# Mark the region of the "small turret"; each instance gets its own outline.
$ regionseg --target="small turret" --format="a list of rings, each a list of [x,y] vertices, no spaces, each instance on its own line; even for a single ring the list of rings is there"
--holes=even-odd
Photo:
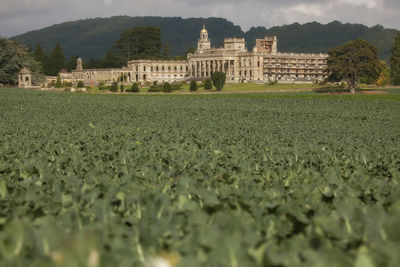
[[[77,66],[76,70],[78,71],[82,71],[83,69],[82,59],[80,58],[78,58],[77,61]]]

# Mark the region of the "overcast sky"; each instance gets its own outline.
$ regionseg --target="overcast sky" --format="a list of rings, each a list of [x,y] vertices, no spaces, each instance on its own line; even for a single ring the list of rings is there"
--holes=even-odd
[[[12,36],[66,21],[98,17],[108,17],[118,15],[141,16],[180,16],[185,18],[194,17],[223,17],[242,27],[243,30],[247,30],[252,26],[263,26],[268,27],[296,22],[302,23],[314,21],[326,23],[336,20],[343,22],[360,23],[370,26],[378,24],[391,28],[400,29],[400,0],[139,0],[12,0],[0,0],[0,36],[12,37]]]

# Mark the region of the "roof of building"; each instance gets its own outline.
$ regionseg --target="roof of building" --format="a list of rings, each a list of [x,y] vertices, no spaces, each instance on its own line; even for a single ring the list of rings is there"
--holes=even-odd
[[[31,73],[28,69],[24,67],[23,69],[22,67],[22,71],[21,69],[20,74],[30,74]]]

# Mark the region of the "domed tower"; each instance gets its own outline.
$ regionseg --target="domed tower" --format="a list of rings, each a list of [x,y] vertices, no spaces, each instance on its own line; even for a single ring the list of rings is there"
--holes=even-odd
[[[211,47],[211,42],[208,36],[208,32],[205,27],[205,25],[203,25],[203,28],[200,33],[200,37],[198,41],[198,45],[197,50],[199,52],[201,52],[206,49],[210,49]]]

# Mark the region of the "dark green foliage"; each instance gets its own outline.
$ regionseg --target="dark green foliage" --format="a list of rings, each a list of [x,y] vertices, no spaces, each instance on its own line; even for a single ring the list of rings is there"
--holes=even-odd
[[[212,79],[213,84],[218,91],[221,91],[223,89],[226,79],[226,74],[223,72],[214,72],[211,79]]]
[[[196,50],[194,46],[190,46],[186,51],[185,54],[185,58],[189,53],[194,54]]]
[[[115,53],[111,50],[109,50],[106,54],[104,58],[101,62],[101,64],[100,64],[102,68],[120,68],[124,66],[126,66],[127,60],[125,60],[120,57],[115,55]]]
[[[118,81],[117,83],[116,81],[112,83],[110,87],[110,91],[113,92],[118,92]]]
[[[383,67],[382,63],[378,59],[378,52],[376,47],[363,40],[357,40],[353,41],[350,41],[340,46],[334,48],[329,51],[329,56],[327,60],[328,67],[327,72],[329,75],[328,80],[334,82],[339,82],[343,81],[347,82],[352,92],[354,93],[361,78],[363,77],[367,77],[375,82],[379,77]]]
[[[0,38],[0,83],[4,84],[17,85],[18,81],[18,74],[23,67],[25,67],[31,71],[32,77],[32,82],[35,84],[39,84],[44,81],[44,77],[41,73],[41,67],[39,62],[35,60],[31,54],[30,54],[27,46],[19,44],[18,42],[9,40],[4,38]]]
[[[206,79],[204,85],[204,89],[208,90],[212,89],[212,81],[210,79]]]
[[[399,86],[400,84],[400,74],[393,77],[393,85]]]
[[[171,58],[171,49],[168,43],[165,43],[162,49],[162,59],[166,60],[170,60]]]
[[[60,75],[58,73],[56,82],[54,86],[56,88],[62,88],[63,87],[63,83],[62,83]]]
[[[79,88],[83,88],[84,86],[84,85],[83,81],[78,81],[77,86]]]
[[[88,259],[98,259],[98,266],[144,266],[155,257],[180,259],[174,266],[236,266],[240,267],[287,266],[399,266],[400,236],[399,184],[400,180],[399,160],[400,94],[372,96],[318,96],[311,94],[178,96],[174,95],[128,97],[116,95],[95,95],[46,92],[0,88],[0,114],[5,114],[0,121],[0,228],[0,266],[96,266],[88,263]]]
[[[134,83],[131,87],[130,92],[140,92],[139,87],[137,83]]]
[[[273,86],[278,84],[278,81],[276,80],[269,80],[268,83],[269,86]]]
[[[162,42],[161,39],[161,30],[158,28],[148,26],[150,27],[135,27],[130,29],[123,32],[120,37],[115,43],[113,47],[113,52],[120,60],[125,62],[129,60],[142,59],[158,59],[161,57],[160,52]]]
[[[90,58],[89,61],[85,62],[84,63],[84,68],[87,69],[95,69],[103,67],[101,66],[101,62],[98,60],[94,58]]]
[[[196,81],[191,81],[190,86],[190,91],[197,91],[198,89],[198,87]]]
[[[120,92],[124,92],[125,90],[125,88],[123,84],[121,84],[120,87]]]
[[[65,57],[61,46],[58,42],[53,50],[48,59],[47,68],[47,75],[53,76],[57,76],[60,71],[64,68],[65,61]]]
[[[239,27],[223,18],[196,18],[184,19],[176,17],[172,18],[152,17],[123,17],[101,18],[82,20],[54,25],[41,30],[25,33],[14,38],[35,47],[38,43],[42,43],[44,49],[48,54],[57,42],[62,44],[68,57],[77,53],[84,58],[103,58],[106,53],[125,30],[137,26],[148,26],[159,27],[163,33],[162,38],[163,43],[168,42],[171,47],[172,55],[185,55],[189,46],[195,46],[203,23],[209,31],[213,47],[217,47],[226,37],[245,37],[249,51],[254,47],[256,38],[262,38],[266,36],[277,35],[279,40],[279,50],[283,52],[326,52],[330,49],[347,41],[358,38],[366,40],[378,47],[380,59],[389,60],[392,46],[397,30],[387,29],[380,26],[370,27],[358,24],[343,24],[336,21],[328,24],[308,23],[302,25],[297,23],[289,25],[273,27],[269,29],[262,27],[254,27],[245,33]]]
[[[67,62],[65,64],[65,68],[68,72],[72,72],[71,71],[76,69],[77,67],[77,59],[80,57],[77,55],[73,55],[75,56],[71,56]]]
[[[164,92],[168,93],[172,91],[172,89],[170,83],[166,82],[165,82],[163,86],[163,92]]]
[[[157,81],[153,81],[153,86],[157,86]]]
[[[36,61],[40,63],[41,67],[41,72],[45,74],[47,73],[47,62],[48,58],[46,54],[44,52],[39,43],[36,47],[35,52],[34,50],[33,56]]]
[[[395,41],[392,48],[392,53],[390,61],[391,71],[391,75],[393,82],[393,84],[398,85],[400,85],[399,79],[400,75],[400,31],[399,31],[395,39]]]

